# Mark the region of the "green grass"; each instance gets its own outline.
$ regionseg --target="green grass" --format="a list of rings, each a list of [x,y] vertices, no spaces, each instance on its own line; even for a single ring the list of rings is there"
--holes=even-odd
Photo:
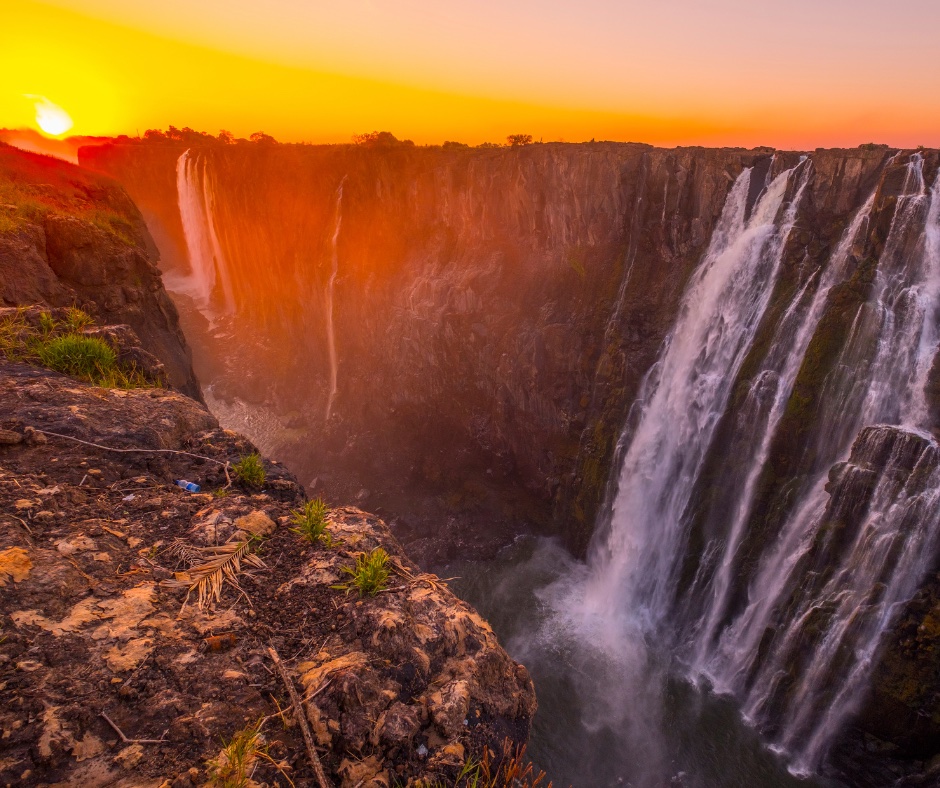
[[[94,323],[93,319],[84,311],[76,307],[69,307],[66,311],[66,315],[63,324],[69,332],[77,333],[90,326]]]
[[[292,521],[295,527],[290,530],[312,543],[320,542],[329,548],[333,542],[331,535],[326,529],[326,518],[329,513],[330,509],[322,499],[318,498],[306,502],[302,508],[292,512]]]
[[[0,169],[0,234],[12,233],[29,224],[40,224],[47,215],[54,213],[74,216],[96,227],[123,244],[137,246],[139,242],[134,227],[122,212],[96,198],[90,201],[86,190],[75,184],[57,183],[52,193],[45,183],[30,183],[27,179],[15,177],[15,173],[8,173],[6,179]]]
[[[81,310],[73,307],[61,313],[58,320],[52,312],[40,312],[38,319],[39,326],[30,325],[25,308],[0,319],[0,355],[12,361],[41,365],[92,384],[108,388],[131,389],[158,385],[148,379],[136,366],[119,364],[115,350],[103,339],[81,335],[81,330],[93,324],[92,318]]]
[[[258,488],[262,487],[266,479],[266,474],[260,454],[254,452],[241,458],[232,466],[237,480],[247,487],[252,488]]]
[[[101,339],[74,334],[67,334],[60,336],[41,339],[37,346],[37,354],[43,365],[55,371],[91,382],[99,380],[111,374],[117,366],[117,358],[113,349]]]
[[[335,587],[348,591],[354,588],[358,590],[360,597],[373,596],[386,589],[390,571],[388,564],[389,556],[383,548],[378,547],[367,553],[363,553],[358,556],[354,567],[343,567],[342,571],[351,576],[350,582]]]

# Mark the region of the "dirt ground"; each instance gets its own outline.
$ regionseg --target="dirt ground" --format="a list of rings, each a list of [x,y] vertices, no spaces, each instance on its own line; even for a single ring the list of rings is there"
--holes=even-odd
[[[407,558],[383,522],[355,508],[334,508],[328,519],[334,545],[311,544],[290,531],[290,513],[303,503],[304,493],[284,468],[266,460],[266,482],[257,490],[227,484],[225,466],[254,450],[244,437],[222,430],[201,404],[166,389],[105,390],[42,369],[0,361],[0,785],[169,786],[180,788],[207,783],[207,764],[237,732],[263,719],[264,753],[250,764],[251,779],[262,785],[314,784],[310,761],[284,685],[267,651],[275,648],[300,693],[329,780],[335,785],[405,785],[420,778],[448,779],[469,758],[508,739],[524,743],[536,702],[528,673],[506,655],[487,624],[434,576],[422,574]],[[219,603],[200,608],[196,594],[166,583],[207,559],[207,548],[243,544],[263,565],[242,562],[236,585],[225,583]],[[357,555],[380,545],[390,553],[393,572],[387,590],[367,599],[339,588]],[[182,478],[202,485],[199,493],[186,492],[173,482]],[[147,451],[109,451],[57,436],[67,436],[103,446]]]

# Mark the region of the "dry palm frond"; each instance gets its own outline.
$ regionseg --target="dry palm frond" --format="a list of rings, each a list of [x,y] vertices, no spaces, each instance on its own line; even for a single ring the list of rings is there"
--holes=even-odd
[[[209,557],[204,563],[194,565],[184,572],[177,572],[174,579],[163,581],[163,585],[173,588],[187,588],[188,592],[183,606],[185,607],[193,591],[197,592],[199,606],[204,608],[220,600],[223,586],[226,581],[243,594],[237,579],[240,574],[251,575],[242,569],[242,563],[259,568],[267,568],[262,560],[256,555],[250,552],[251,540],[238,542],[231,542],[220,545],[197,548],[201,558]]]
[[[175,538],[163,551],[179,561],[185,563],[187,568],[192,566],[200,561],[204,557],[199,548],[192,545],[180,538]]]
[[[407,582],[409,587],[413,587],[418,584],[423,583],[427,585],[434,591],[440,591],[447,588],[445,583],[459,578],[456,577],[446,578],[442,579],[436,575],[429,573],[421,573],[415,574],[396,559],[392,558],[390,563],[393,571],[399,576]]]

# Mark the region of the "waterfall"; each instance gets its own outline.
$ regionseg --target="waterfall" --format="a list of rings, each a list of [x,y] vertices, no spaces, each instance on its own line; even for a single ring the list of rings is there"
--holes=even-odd
[[[730,506],[722,507],[721,516],[726,517],[730,508],[731,522],[714,578],[704,592],[707,597],[704,620],[697,634],[695,648],[691,661],[694,672],[707,676],[723,690],[708,663],[713,657],[711,651],[718,628],[726,611],[737,567],[735,559],[750,517],[757,484],[768,458],[772,439],[783,415],[806,350],[822,316],[827,299],[834,285],[842,281],[847,273],[853,245],[868,225],[875,197],[874,191],[847,229],[826,267],[818,277],[810,277],[792,300],[777,327],[767,356],[749,386],[733,440],[735,446],[742,446],[749,456],[739,459],[746,470],[743,482],[728,497],[732,502]],[[808,305],[804,305],[808,288],[819,278]]]
[[[867,445],[858,434],[865,426],[884,423],[917,429],[925,412],[922,386],[936,347],[937,261],[935,238],[939,183],[928,196],[922,179],[922,161],[916,153],[911,159],[878,267],[872,293],[857,313],[841,356],[823,386],[822,428],[815,442],[815,467],[777,537],[765,553],[750,588],[747,608],[723,633],[706,670],[717,682],[743,699],[745,715],[759,724],[774,722],[776,746],[790,755],[798,772],[814,771],[862,697],[880,638],[924,574],[936,535],[936,518],[931,514],[910,528],[911,512],[925,512],[925,500],[936,498],[937,488],[896,490],[897,462],[889,457],[855,541],[824,563],[839,568],[821,588],[807,579],[807,567],[833,524],[832,506],[838,505],[835,491],[827,492],[831,465],[841,461],[852,471],[855,454],[873,454],[869,435]],[[784,680],[796,664],[801,664],[795,692]],[[931,444],[922,454],[936,456],[935,444]]]
[[[219,311],[231,314],[234,310],[234,296],[229,272],[219,238],[215,217],[215,195],[207,170],[207,159],[194,156],[188,149],[178,158],[176,168],[178,203],[191,272],[184,278],[168,277],[168,286],[189,295],[204,314],[215,316]]]
[[[682,550],[681,521],[717,423],[727,401],[733,381],[770,298],[788,236],[813,165],[805,160],[797,168],[780,173],[763,191],[749,219],[745,215],[752,171],[747,168],[734,182],[702,263],[687,288],[675,327],[667,339],[659,360],[644,385],[648,398],[624,456],[609,524],[597,534],[592,550],[592,567],[583,601],[590,615],[616,619],[624,605],[648,625],[659,624],[665,612],[675,574],[677,552]]]
[[[337,369],[337,357],[333,317],[334,295],[334,288],[338,270],[338,242],[342,221],[342,209],[343,189],[346,178],[344,177],[337,190],[334,225],[333,233],[331,239],[331,272],[326,291],[326,322],[330,368],[330,388],[325,413],[325,420],[329,420],[333,404],[337,391],[338,374]]]
[[[745,717],[760,728],[798,774],[814,772],[863,699],[883,636],[929,569],[940,542],[940,447],[924,431],[931,424],[925,389],[940,342],[940,176],[928,192],[920,154],[907,154],[903,183],[893,203],[875,189],[852,218],[829,257],[815,270],[800,273],[765,326],[761,326],[813,168],[808,160],[765,184],[749,219],[745,209],[753,171],[745,171],[734,183],[703,259],[685,292],[678,317],[627,421],[609,514],[595,532],[580,614],[623,634],[625,617],[633,621],[632,633],[664,633],[671,622],[681,627],[672,638],[693,679],[705,678],[716,691],[737,697]],[[762,542],[756,565],[742,576],[742,546],[758,519],[757,494],[796,384],[839,287],[845,287],[864,265],[872,273],[867,296],[849,316],[844,340],[820,386],[815,424],[796,476],[788,482],[780,529]],[[891,210],[890,225],[877,258],[857,259],[870,242],[873,211]],[[710,528],[687,577],[691,530],[698,521]],[[744,380],[737,379],[752,351]]]

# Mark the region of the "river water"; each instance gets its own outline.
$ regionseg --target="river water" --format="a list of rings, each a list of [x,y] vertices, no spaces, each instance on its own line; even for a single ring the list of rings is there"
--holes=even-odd
[[[705,788],[834,788],[834,784],[819,778],[803,779],[790,775],[781,759],[761,743],[757,730],[746,724],[736,703],[686,679],[683,666],[637,632],[635,639],[623,638],[624,632],[583,637],[591,626],[566,618],[577,614],[571,597],[582,584],[589,569],[550,538],[521,537],[491,561],[454,563],[436,570],[444,577],[458,577],[449,584],[456,593],[478,609],[491,625],[510,654],[528,668],[535,683],[539,706],[531,733],[528,754],[559,788],[605,788],[609,786]]]

